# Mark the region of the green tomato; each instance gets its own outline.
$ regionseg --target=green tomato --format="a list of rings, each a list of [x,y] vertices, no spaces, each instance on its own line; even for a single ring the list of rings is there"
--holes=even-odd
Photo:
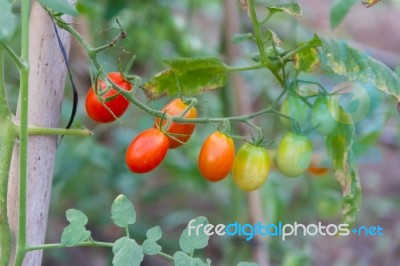
[[[270,160],[268,151],[263,147],[253,145],[249,143],[245,143],[238,151],[235,157],[232,172],[233,179],[237,186],[241,189],[245,191],[250,191],[255,190],[262,186],[266,180],[267,180],[270,168]]]
[[[330,96],[326,97],[321,97],[317,98],[315,102],[313,107],[311,120],[312,124],[321,135],[326,136],[332,133],[335,129],[337,125],[337,119],[339,115],[339,106],[335,98]]]
[[[299,98],[295,96],[289,95],[285,100],[282,105],[280,111],[283,114],[290,117],[296,121],[300,126],[305,124],[307,122],[308,114],[308,108],[304,102]],[[288,119],[284,117],[280,117],[281,123],[286,126],[286,127],[291,128],[291,120]]]
[[[302,135],[298,135],[291,132],[288,132],[282,139],[278,147],[277,156],[276,160],[278,167],[282,173],[289,177],[295,177],[300,175],[305,172],[308,168],[311,162],[312,156],[312,146],[311,142],[308,137]]]

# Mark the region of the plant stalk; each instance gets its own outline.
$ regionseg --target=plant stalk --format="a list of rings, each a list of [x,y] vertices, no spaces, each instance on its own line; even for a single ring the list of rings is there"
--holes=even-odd
[[[1,149],[0,158],[0,265],[8,265],[11,253],[11,233],[8,221],[7,208],[8,180],[14,143],[16,136],[12,126],[11,113],[9,109],[5,91],[4,68],[4,54],[2,46],[0,46],[0,119],[0,151]]]
[[[26,220],[27,202],[27,156],[28,134],[28,100],[29,56],[29,22],[30,0],[21,0],[21,61],[23,66],[20,70],[20,97],[21,103],[19,137],[19,209],[18,232],[16,251],[16,258],[14,264],[17,266],[22,265],[26,251],[27,243]]]

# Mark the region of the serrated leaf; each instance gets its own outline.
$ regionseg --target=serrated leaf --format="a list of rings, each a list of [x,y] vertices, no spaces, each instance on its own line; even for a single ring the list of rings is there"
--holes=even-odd
[[[306,72],[313,72],[317,70],[319,68],[320,64],[320,60],[318,52],[316,48],[312,47],[305,49],[295,54],[293,58],[294,62],[294,67],[298,70]]]
[[[179,244],[181,249],[182,250],[189,254],[193,254],[194,250],[197,249],[201,249],[207,246],[208,244],[209,237],[205,234],[203,229],[204,225],[208,224],[208,221],[206,217],[201,216],[196,218],[193,222],[189,222],[188,226],[182,233],[179,240]],[[191,229],[189,232],[188,228],[190,224]],[[199,225],[203,225],[203,227],[200,227],[199,226]],[[198,226],[199,230],[196,230]]]
[[[111,211],[112,215],[111,217],[115,224],[120,227],[125,227],[136,222],[136,213],[132,203],[129,201],[127,197],[121,194],[121,195],[117,196],[112,205]]]
[[[162,236],[162,232],[160,227],[158,226],[156,226],[148,230],[146,234],[147,238],[147,239],[155,241],[159,240]]]
[[[269,12],[273,14],[277,12],[284,12],[291,15],[296,16],[302,16],[302,10],[300,4],[296,2],[291,2],[293,3],[286,3],[269,6],[266,8],[270,11]]]
[[[177,266],[204,266],[209,264],[204,263],[201,259],[197,258],[193,258],[191,257],[187,254],[181,251],[176,251],[178,252],[175,252],[173,257],[174,259],[174,265]]]
[[[259,266],[257,263],[249,262],[239,262],[237,266]]]
[[[84,242],[89,238],[91,234],[89,230],[88,232],[85,227],[81,224],[77,223],[71,223],[71,224],[64,228],[63,232],[61,236],[61,243],[63,246],[70,247],[78,245]]]
[[[66,219],[72,224],[78,224],[83,226],[87,224],[88,220],[87,216],[82,212],[78,210],[74,209],[70,209],[66,211]]]
[[[141,246],[136,243],[136,241],[127,237],[124,237],[117,240],[114,244],[112,249],[114,256],[112,262],[114,266],[139,266],[143,260],[144,256],[143,249]]]
[[[335,176],[341,186],[344,200],[343,205],[343,221],[351,226],[354,224],[360,210],[362,197],[358,171],[353,153],[353,146],[355,135],[355,129],[354,124],[339,124],[335,131],[327,137],[326,142],[327,151],[330,158],[331,158]],[[351,120],[350,116],[342,110],[340,113],[340,121],[346,121]]]
[[[152,80],[144,84],[144,89],[149,92],[152,96],[157,97],[167,94],[167,95],[174,96],[181,94],[187,96],[199,94],[207,90],[212,90],[223,86],[226,84],[228,77],[227,69],[224,63],[220,59],[214,58],[182,58],[178,59],[166,60],[164,62],[170,66],[170,69],[163,71],[154,76]]]
[[[142,245],[144,254],[149,255],[155,255],[162,251],[162,247],[159,245],[153,240],[146,239],[143,243]]]
[[[12,12],[12,6],[10,2],[6,0],[0,0],[0,4],[2,11],[1,10],[0,23],[0,41],[5,41],[11,38],[13,35],[15,31],[16,27],[16,18],[14,14]]]
[[[325,40],[321,39],[322,43],[322,51],[320,55],[321,62],[329,67],[336,74],[345,76],[349,81],[357,81],[371,84],[380,90],[394,97],[400,102],[400,78],[389,68],[381,62],[372,58],[365,53],[342,42],[333,40]]]
[[[241,43],[242,42],[253,38],[253,34],[251,33],[248,33],[244,34],[235,34],[232,39],[232,43],[235,44]]]
[[[359,1],[360,0],[335,0],[332,5],[330,12],[330,22],[331,28],[332,30],[336,28],[342,22],[353,6],[353,5]]]
[[[70,3],[65,0],[38,0],[44,8],[46,8],[55,12],[59,12],[60,13],[69,15],[74,16],[78,16],[78,12],[74,6]]]

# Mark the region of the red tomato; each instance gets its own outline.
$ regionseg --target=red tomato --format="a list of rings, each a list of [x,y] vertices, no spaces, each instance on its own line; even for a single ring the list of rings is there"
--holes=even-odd
[[[171,134],[168,136],[169,140],[169,148],[172,149],[176,148],[182,145],[188,141],[194,131],[195,125],[194,123],[180,123],[172,122],[166,131],[166,133]],[[174,117],[180,116],[186,109],[189,106],[183,102],[180,98],[178,98],[173,100],[163,107],[161,111],[166,113]],[[197,111],[195,107],[192,107],[184,116],[184,118],[197,118]],[[160,122],[160,118],[156,118],[155,121],[156,127]],[[161,126],[164,126],[167,121],[163,120]]]
[[[130,144],[127,149],[126,156],[126,163],[128,167],[132,172],[137,173],[145,173],[149,172],[157,167],[162,161],[165,157],[167,153],[169,145],[168,144],[168,137],[164,133],[159,130],[154,128],[150,128],[140,133]]]
[[[93,87],[90,87],[89,91],[86,98],[86,110],[89,117],[93,120],[99,123],[107,123],[112,122],[121,116],[125,112],[129,105],[129,101],[125,99],[122,95],[117,95],[119,93],[112,88],[104,95],[100,96],[103,100],[104,101],[100,101],[98,96],[97,96]],[[126,91],[130,91],[132,87],[130,83],[123,79],[123,76],[118,72],[112,72],[107,75],[113,82]],[[99,92],[106,89],[106,84],[101,80],[98,81]],[[114,99],[106,101],[103,99],[116,95]]]
[[[201,149],[198,159],[198,163],[199,169],[204,178],[212,182],[216,182],[221,180],[228,175],[233,165],[234,159],[235,149],[233,139],[220,132],[216,131],[207,137]]]

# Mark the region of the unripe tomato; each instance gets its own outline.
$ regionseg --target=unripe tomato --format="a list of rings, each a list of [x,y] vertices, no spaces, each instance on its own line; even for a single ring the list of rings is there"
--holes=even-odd
[[[270,160],[268,151],[263,147],[253,145],[249,143],[245,143],[238,151],[235,157],[232,172],[232,174],[234,181],[239,188],[245,191],[250,191],[255,190],[262,186],[265,182],[267,180],[270,168]]]
[[[313,107],[311,120],[314,127],[318,126],[316,129],[320,134],[326,136],[333,132],[337,125],[337,118],[339,114],[339,107],[337,102],[335,98],[331,96],[318,97],[315,102]]]
[[[293,119],[298,123],[301,125],[305,124],[307,122],[308,114],[308,108],[306,104],[298,97],[291,95],[289,95],[285,100],[282,105],[280,111],[283,114]],[[291,125],[291,120],[288,119],[284,117],[280,117],[281,123],[290,129]]]
[[[277,164],[279,168],[282,173],[289,177],[295,177],[300,175],[305,172],[308,168],[310,164],[312,157],[312,145],[310,140],[305,136],[295,134],[289,131],[282,139],[278,147],[277,156]]]
[[[216,131],[207,137],[201,149],[198,159],[198,166],[201,173],[204,178],[212,182],[216,182],[221,180],[228,175],[232,167],[234,161],[235,149],[233,139],[218,131]]]
[[[182,145],[188,141],[194,131],[195,125],[194,123],[180,123],[172,122],[168,128],[166,129],[166,133],[171,134],[168,136],[169,140],[169,148],[173,149],[178,147]],[[161,111],[166,113],[174,117],[180,116],[184,112],[188,106],[188,105],[179,98],[173,100],[163,107]],[[197,111],[195,107],[191,107],[189,111],[184,115],[184,118],[197,118]],[[160,121],[160,118],[155,118],[155,126],[159,125]],[[161,126],[164,126],[167,121],[163,120]]]
[[[132,172],[137,173],[146,173],[156,168],[162,161],[166,155],[168,150],[168,137],[164,133],[159,130],[154,128],[150,128],[140,133],[130,144],[127,149],[126,154],[126,163],[128,167]]]
[[[86,99],[86,110],[89,117],[93,120],[99,123],[107,123],[112,122],[121,116],[125,112],[129,105],[129,101],[125,99],[122,95],[118,94],[117,96],[118,92],[112,88],[104,95],[100,96],[103,100],[112,96],[117,95],[113,99],[101,102],[95,91],[93,87],[90,87]],[[118,72],[110,72],[107,76],[116,84],[123,89],[127,91],[131,91],[132,85],[128,81],[124,80],[122,75]],[[106,84],[102,80],[98,80],[98,91],[100,92],[106,89]]]

